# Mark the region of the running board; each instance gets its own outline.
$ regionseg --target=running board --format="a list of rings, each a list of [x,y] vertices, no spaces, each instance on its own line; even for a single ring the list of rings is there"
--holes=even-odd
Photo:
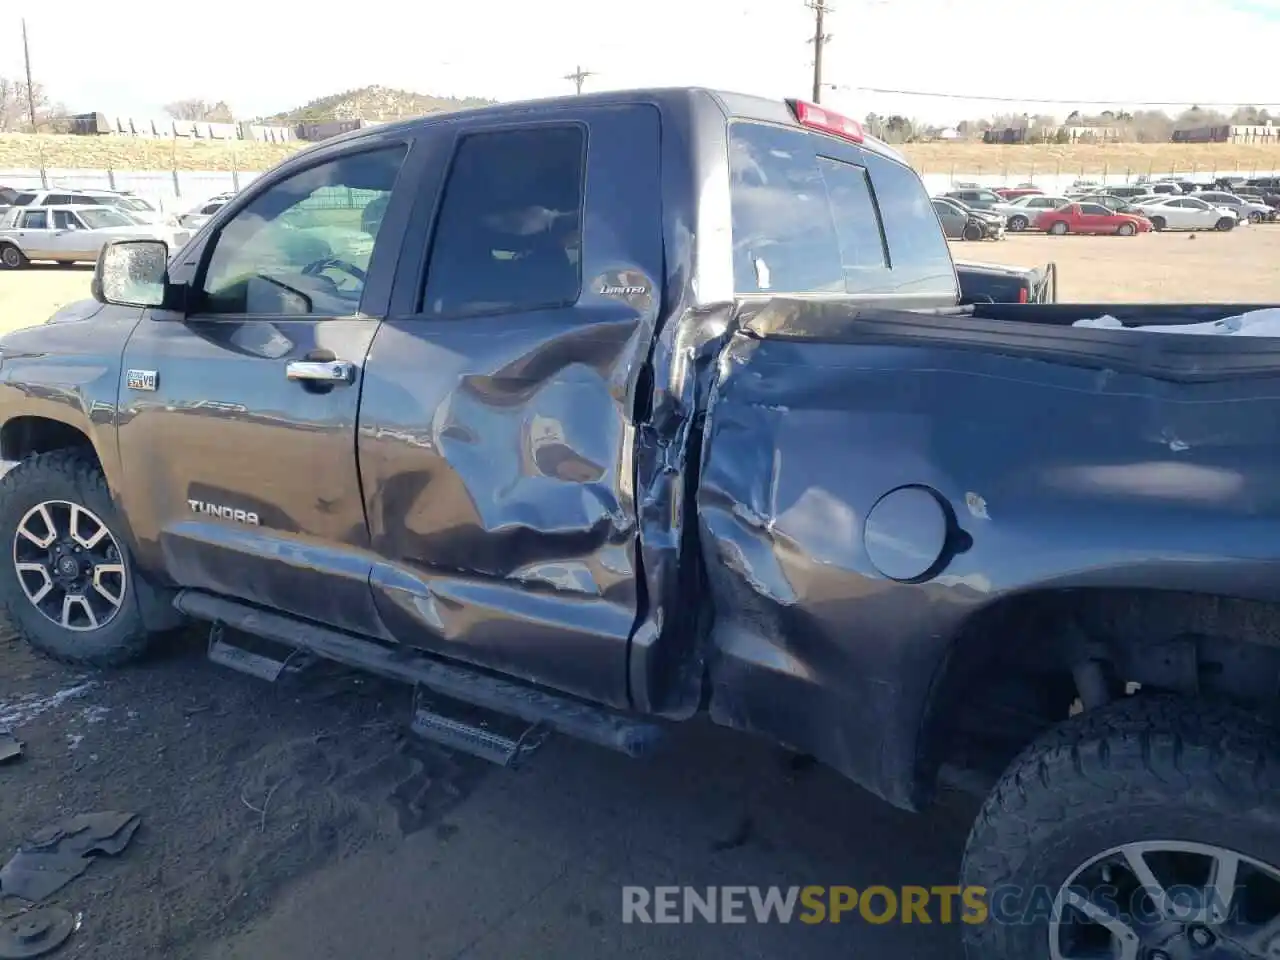
[[[554,692],[451,663],[415,650],[388,647],[378,642],[201,591],[188,589],[180,591],[173,601],[176,609],[192,618],[209,621],[386,678],[410,684],[476,707],[511,716],[532,727],[563,734],[635,757],[649,755],[662,737],[660,726]],[[446,728],[456,720],[442,725],[428,717],[422,725],[424,731]],[[219,661],[237,668],[235,656],[221,656]],[[415,703],[415,728],[419,720]],[[451,729],[444,737],[459,732]]]

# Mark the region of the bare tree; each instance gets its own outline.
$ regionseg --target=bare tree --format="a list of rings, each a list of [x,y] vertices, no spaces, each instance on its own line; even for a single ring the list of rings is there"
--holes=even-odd
[[[0,132],[30,132],[28,94],[25,82],[10,79],[0,76]],[[42,85],[37,83],[33,87],[37,128],[43,128],[55,112]]]
[[[173,102],[165,106],[165,110],[173,119],[195,121],[229,123],[234,121],[231,109],[225,101],[218,101],[214,103],[198,98],[191,98]]]

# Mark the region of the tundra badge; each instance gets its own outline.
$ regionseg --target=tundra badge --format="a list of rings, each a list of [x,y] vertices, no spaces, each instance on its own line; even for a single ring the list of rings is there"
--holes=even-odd
[[[206,502],[195,499],[188,499],[187,503],[192,511],[196,513],[211,515],[218,517],[252,525],[260,525],[260,520],[257,513]]]
[[[141,370],[131,369],[127,371],[126,382],[128,389],[153,392],[157,390],[158,374],[153,370]]]

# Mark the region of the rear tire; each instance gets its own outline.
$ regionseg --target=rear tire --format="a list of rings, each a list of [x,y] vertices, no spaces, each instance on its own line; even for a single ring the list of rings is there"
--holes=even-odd
[[[16,246],[10,243],[0,243],[0,268],[9,269],[21,269],[28,265],[29,261],[25,254]]]
[[[1176,697],[1137,695],[1070,719],[1045,735],[1015,760],[984,804],[968,840],[962,871],[962,885],[986,887],[992,914],[985,923],[965,925],[966,954],[975,960],[1024,960],[1029,957],[1074,956],[1077,950],[1062,951],[1063,944],[1084,938],[1097,949],[1110,940],[1112,952],[1099,955],[1131,957],[1184,956],[1169,947],[1197,936],[1211,943],[1222,935],[1208,890],[1214,871],[1197,872],[1243,854],[1257,863],[1239,862],[1239,876],[1223,884],[1238,891],[1228,904],[1250,936],[1272,917],[1243,919],[1254,898],[1237,885],[1256,878],[1259,863],[1266,867],[1267,893],[1280,885],[1273,875],[1280,871],[1280,740],[1275,729],[1234,708]],[[1206,915],[1141,928],[1128,909],[1155,909],[1142,893],[1154,884],[1169,893],[1197,887]],[[1108,898],[1121,923],[1106,926],[1074,905],[1055,924],[1051,906],[1068,889]],[[1145,866],[1152,873],[1137,881]]]
[[[1228,217],[1223,217],[1216,223],[1216,230],[1220,232],[1227,232],[1231,230],[1235,227],[1235,219]]]
[[[1048,232],[1049,234],[1057,236],[1066,235],[1069,231],[1069,227],[1067,223],[1063,221],[1056,221],[1050,225]]]
[[[1162,231],[1166,229],[1167,223],[1163,217],[1157,216],[1151,217],[1152,229],[1155,231]]]
[[[1017,215],[1008,220],[1007,226],[1009,231],[1014,232],[1021,232],[1027,229],[1029,225],[1029,221],[1025,216]]]
[[[146,651],[149,637],[141,608],[148,589],[137,576],[119,517],[98,464],[78,450],[61,450],[33,456],[19,463],[0,480],[0,607],[16,633],[38,651],[61,662],[98,667],[114,666],[136,659]]]

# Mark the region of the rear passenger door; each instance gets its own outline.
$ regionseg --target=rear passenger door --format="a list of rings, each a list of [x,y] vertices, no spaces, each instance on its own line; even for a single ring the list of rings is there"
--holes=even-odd
[[[627,704],[627,648],[640,608],[636,509],[632,461],[638,419],[646,394],[637,387],[659,312],[663,271],[658,110],[650,104],[538,110],[537,122],[459,121],[433,128],[442,190],[423,192],[413,216],[414,231],[396,278],[392,313],[379,330],[369,353],[357,441],[373,550],[380,556],[370,580],[382,619],[398,641],[622,706]]]

